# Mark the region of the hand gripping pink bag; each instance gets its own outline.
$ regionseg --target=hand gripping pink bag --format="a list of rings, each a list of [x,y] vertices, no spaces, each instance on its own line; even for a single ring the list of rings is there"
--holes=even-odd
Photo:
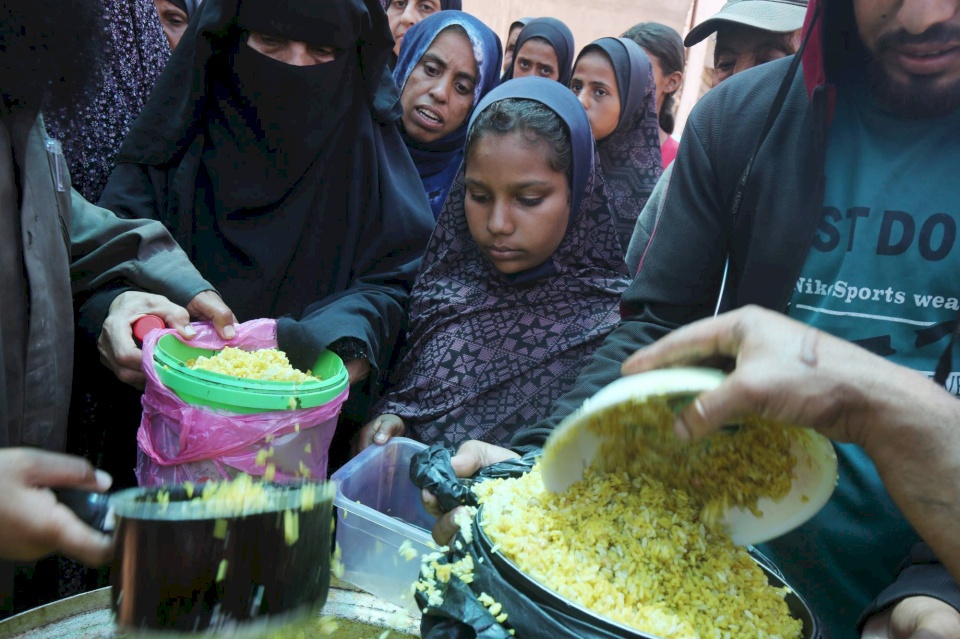
[[[341,407],[350,392],[348,387],[331,401],[314,408],[269,411],[253,414],[242,414],[188,404],[160,381],[154,365],[154,350],[161,337],[171,334],[190,346],[215,350],[228,346],[251,350],[277,347],[275,320],[261,319],[238,325],[235,339],[226,342],[219,337],[210,323],[193,323],[197,336],[188,342],[181,339],[174,329],[156,330],[148,333],[143,342],[143,369],[147,381],[142,401],[143,413],[137,439],[139,448],[136,475],[141,486],[228,479],[240,472],[263,476],[269,464],[275,467],[275,481],[289,481],[304,477],[326,479],[328,451]]]

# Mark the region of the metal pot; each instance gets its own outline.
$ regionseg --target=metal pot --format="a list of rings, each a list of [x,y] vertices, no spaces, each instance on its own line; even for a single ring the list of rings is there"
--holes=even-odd
[[[111,570],[112,606],[118,627],[145,636],[196,633],[220,637],[254,637],[270,629],[314,613],[324,605],[330,583],[332,495],[326,487],[322,498],[309,511],[301,508],[303,484],[285,486],[271,485],[271,507],[240,516],[220,517],[197,513],[184,486],[146,489],[138,488],[118,493],[110,500],[116,519],[114,563]],[[169,494],[169,503],[158,503],[157,496],[162,489]],[[291,542],[291,519],[296,519],[297,537]]]
[[[544,586],[523,571],[501,552],[491,552],[494,545],[479,523],[482,519],[482,506],[474,518],[473,528],[474,533],[485,553],[492,557],[492,562],[507,582],[539,605],[558,610],[595,627],[625,639],[660,639],[660,638],[621,624],[602,616],[597,613],[566,598]],[[772,586],[776,588],[789,587],[785,600],[792,616],[803,623],[803,639],[821,639],[821,631],[819,622],[807,604],[760,553],[751,548],[749,552],[754,560],[760,565]]]

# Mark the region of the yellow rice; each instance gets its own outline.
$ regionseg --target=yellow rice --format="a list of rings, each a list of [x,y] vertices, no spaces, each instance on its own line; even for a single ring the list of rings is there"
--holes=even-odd
[[[701,506],[693,495],[649,476],[599,472],[592,469],[565,494],[552,494],[544,490],[538,465],[529,473],[517,479],[484,481],[474,486],[483,507],[481,525],[496,546],[522,570],[553,591],[612,620],[664,639],[795,639],[801,636],[802,622],[791,617],[784,599],[787,590],[770,587],[764,573],[743,548],[735,547],[726,535],[709,530],[699,521]]]
[[[295,369],[290,363],[285,353],[277,349],[264,349],[253,351],[246,351],[231,347],[225,347],[222,351],[211,357],[200,357],[188,361],[187,365],[193,369],[219,373],[235,377],[260,381],[271,381],[301,383],[309,381],[315,381],[320,378]]]
[[[482,525],[494,544],[522,570],[558,594],[615,621],[664,639],[795,638],[801,636],[803,623],[791,616],[784,598],[788,589],[771,588],[763,571],[743,548],[735,547],[720,526],[723,510],[736,505],[760,514],[756,502],[762,497],[780,499],[790,491],[796,458],[792,450],[796,430],[765,423],[749,423],[694,444],[683,443],[673,435],[674,407],[663,397],[625,403],[592,414],[586,426],[601,437],[602,442],[593,467],[562,496],[544,490],[539,467],[519,479],[482,482],[473,487],[484,507]]]
[[[749,509],[756,515],[761,514],[756,505],[759,498],[768,497],[778,501],[790,491],[796,458],[791,448],[798,429],[765,423],[747,423],[732,432],[721,432],[694,444],[684,443],[673,435],[674,412],[664,398],[653,398],[646,401],[625,402],[590,416],[587,427],[604,438],[595,460],[596,469],[606,472],[625,472],[631,477],[644,476],[654,478],[668,487],[687,491],[701,507],[700,520],[710,529],[716,528],[724,510],[733,506]]]

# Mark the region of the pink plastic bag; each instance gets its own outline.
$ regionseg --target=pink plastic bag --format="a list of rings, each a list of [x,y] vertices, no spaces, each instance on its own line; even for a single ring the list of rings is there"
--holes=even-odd
[[[267,468],[256,463],[259,452],[274,449],[267,461],[275,465],[275,481],[291,480],[302,477],[326,478],[328,452],[342,404],[347,398],[349,389],[327,404],[315,408],[246,414],[240,414],[187,404],[161,382],[155,370],[153,356],[157,342],[163,335],[172,334],[181,339],[174,329],[152,331],[145,337],[143,345],[143,368],[146,379],[146,388],[142,399],[143,415],[137,438],[139,448],[136,475],[140,486],[227,479],[239,472],[261,476]],[[235,339],[226,342],[220,338],[210,323],[193,323],[198,335],[188,343],[196,347],[218,350],[230,346],[251,350],[277,347],[275,320],[261,319],[238,325]]]

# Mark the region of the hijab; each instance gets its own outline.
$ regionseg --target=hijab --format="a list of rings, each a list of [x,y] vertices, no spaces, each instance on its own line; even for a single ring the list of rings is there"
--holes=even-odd
[[[108,188],[114,207],[144,211],[136,195],[151,188],[157,199],[144,213],[158,216],[241,320],[277,316],[279,342],[299,344],[290,354],[293,364],[311,366],[320,350],[346,335],[369,345],[368,358],[375,367],[392,347],[409,284],[433,223],[420,182],[396,128],[400,96],[386,66],[393,45],[386,17],[377,0],[204,0],[172,57],[148,103],[123,145],[120,160],[133,166],[153,168],[153,185],[143,185],[142,168],[115,173]],[[252,31],[339,50],[333,62],[303,67],[283,64],[248,47],[245,34]]]
[[[617,129],[597,144],[608,197],[611,202],[611,209],[624,253],[631,239],[638,216],[644,207],[663,170],[659,139],[659,122],[656,107],[656,88],[650,60],[641,47],[630,39],[606,37],[598,40],[584,48],[580,56],[591,51],[602,51],[611,62],[618,85],[621,113]]]
[[[524,43],[533,38],[541,38],[550,43],[556,54],[559,67],[559,76],[558,83],[568,87],[572,71],[572,62],[575,49],[574,37],[569,28],[561,21],[554,18],[535,18],[528,22],[518,37],[514,53],[514,62],[503,76],[504,82],[513,78],[517,57]]]
[[[170,1],[186,13],[188,20],[191,20],[199,7],[201,0],[172,0]]]
[[[74,187],[90,202],[97,201],[117,161],[120,148],[126,134],[146,102],[170,55],[170,48],[160,22],[153,0],[118,0],[98,4],[102,7],[104,28],[103,51],[100,57],[99,79],[90,104],[78,110],[73,99],[67,104],[48,103],[43,110],[48,133],[61,142]]]
[[[462,0],[440,0],[440,11],[452,10],[461,11],[462,9]],[[381,3],[385,11],[392,4],[392,0],[385,0]]]
[[[508,34],[517,26],[526,27],[529,22],[535,18],[529,17],[523,17],[512,22],[508,30]]]
[[[474,89],[473,105],[478,104],[483,97],[499,83],[499,71],[502,64],[502,48],[498,36],[482,22],[471,15],[458,11],[441,11],[413,25],[405,36],[404,43],[393,75],[401,93],[410,75],[435,40],[445,29],[457,25],[466,32],[471,44],[478,71],[478,77]],[[462,160],[470,110],[461,126],[441,139],[427,143],[421,143],[403,133],[404,140],[420,176],[435,219],[439,215],[448,191]]]
[[[534,18],[530,17],[522,17],[511,23],[507,31],[508,39],[511,32],[518,26],[522,28],[526,27]],[[501,83],[507,81],[507,73],[512,71],[513,64],[511,60],[510,68],[506,71],[502,72]],[[504,47],[506,47],[508,43],[504,43]],[[504,51],[504,57],[506,57],[506,51]],[[513,52],[516,53],[516,47]],[[519,33],[518,35],[518,41],[519,39]]]
[[[465,214],[465,164],[460,168],[423,260],[411,301],[408,339],[390,391],[373,414],[398,414],[422,441],[455,445],[470,438],[504,444],[512,433],[548,415],[552,402],[571,388],[585,362],[619,320],[619,298],[629,282],[605,197],[589,123],[576,97],[563,85],[541,78],[522,78],[504,84],[490,92],[475,110],[470,126],[483,110],[501,99],[516,98],[534,100],[552,109],[568,127],[572,143],[571,220],[564,238],[550,259],[552,274],[519,283],[499,272],[483,255],[470,234]]]

